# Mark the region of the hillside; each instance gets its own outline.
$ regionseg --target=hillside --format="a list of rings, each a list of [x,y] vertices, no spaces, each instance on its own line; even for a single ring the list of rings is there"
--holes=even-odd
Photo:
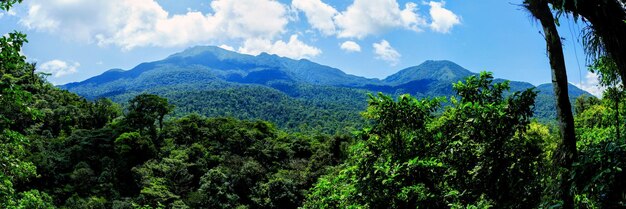
[[[326,132],[345,131],[365,122],[358,113],[365,110],[367,103],[367,93],[381,92],[394,95],[408,93],[418,97],[454,96],[451,84],[476,73],[470,71],[450,61],[427,61],[417,66],[406,68],[382,80],[366,78],[347,74],[338,69],[315,63],[305,59],[295,60],[265,53],[255,56],[242,54],[210,46],[198,46],[172,55],[162,60],[140,64],[129,70],[112,69],[102,74],[80,82],[66,84],[60,87],[90,99],[105,97],[123,103],[139,93],[146,92],[157,94],[168,98],[176,107],[176,115],[184,115],[188,113],[198,113],[205,116],[230,116],[241,119],[261,119],[273,122],[284,128],[301,130],[315,127]],[[554,117],[554,104],[550,83],[536,87],[540,92],[536,102],[536,116],[547,121]],[[534,87],[531,83],[510,81],[511,91],[519,91]],[[589,94],[570,84],[570,95],[572,99],[580,95]],[[503,82],[502,78],[495,82]]]

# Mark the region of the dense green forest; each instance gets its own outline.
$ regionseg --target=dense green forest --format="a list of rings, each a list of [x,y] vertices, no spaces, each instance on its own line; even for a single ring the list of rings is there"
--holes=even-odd
[[[316,133],[350,133],[351,129],[364,127],[364,121],[360,114],[367,106],[367,93],[376,94],[380,92],[396,97],[405,94],[420,98],[445,96],[449,97],[456,96],[451,84],[460,81],[471,75],[479,75],[451,61],[443,60],[428,60],[419,65],[406,68],[383,79],[371,79],[347,74],[340,70],[303,59],[297,60],[264,53],[256,56],[238,53],[213,46],[194,46],[161,60],[142,63],[128,70],[113,69],[83,81],[58,86],[91,100],[105,97],[123,105],[135,96],[144,93],[156,94],[166,98],[177,107],[172,115],[178,117],[193,113],[208,117],[220,117],[227,116],[245,120],[261,119],[274,123],[277,127],[289,131]],[[556,107],[552,84],[536,85],[537,95],[533,117],[543,122],[555,121],[556,117]],[[507,94],[536,87],[529,83],[517,81],[509,81],[510,89]],[[570,84],[567,91],[571,103],[579,96],[590,94]],[[506,79],[493,79],[498,84]]]
[[[338,133],[344,134],[349,133],[357,128],[361,128],[366,121],[358,114],[366,108],[367,95],[368,91],[347,88],[327,86],[299,85],[291,85],[284,87],[289,89],[288,93],[272,88],[254,85],[228,86],[223,88],[213,89],[209,87],[205,89],[198,89],[199,86],[179,85],[149,89],[145,91],[134,91],[110,97],[114,101],[124,104],[135,96],[144,93],[156,94],[168,99],[176,107],[170,116],[179,117],[194,113],[207,117],[231,117],[244,120],[259,119],[270,121],[278,127],[289,132],[297,132],[314,134],[321,133],[333,134]]]
[[[546,124],[532,118],[538,93],[536,89],[510,92],[510,82],[496,82],[492,74],[487,72],[469,76],[451,85],[455,97],[417,98],[407,94],[394,97],[384,94],[368,95],[359,120],[336,134],[328,134],[322,120],[316,122],[317,133],[281,129],[266,121],[241,120],[230,117],[207,117],[196,114],[176,115],[175,108],[191,108],[192,113],[198,105],[169,102],[165,95],[141,93],[134,96],[123,106],[106,98],[91,101],[46,82],[46,74],[36,72],[36,65],[28,62],[20,50],[27,41],[25,34],[14,32],[0,38],[0,208],[249,208],[568,208],[568,194],[575,208],[626,208],[626,172],[623,168],[626,161],[626,143],[624,139],[624,94],[621,87],[620,62],[615,57],[603,56],[595,60],[590,70],[600,73],[602,84],[608,87],[602,99],[583,95],[575,100],[572,108],[561,108],[561,102],[569,101],[566,95],[556,104],[558,122]],[[283,103],[277,108],[298,108],[302,101],[292,101],[273,91],[265,91],[263,99],[243,97],[238,101],[209,100],[214,103],[231,103],[276,108],[269,100]],[[574,154],[565,147],[563,110],[572,113],[573,108]],[[332,124],[337,117],[349,117],[331,111],[342,107],[315,104],[319,107],[308,114],[323,114]],[[228,97],[221,91],[194,94],[200,100]],[[534,12],[549,4],[544,1],[531,1],[526,4]],[[289,125],[291,120],[307,120],[311,115],[297,115],[292,118],[275,118]],[[228,90],[236,97],[249,94],[237,93],[257,90],[242,88]],[[0,1],[0,8],[6,10],[18,0]],[[571,7],[563,2],[563,12],[571,12]],[[235,108],[226,116],[237,116]],[[311,93],[312,97],[324,96]]]

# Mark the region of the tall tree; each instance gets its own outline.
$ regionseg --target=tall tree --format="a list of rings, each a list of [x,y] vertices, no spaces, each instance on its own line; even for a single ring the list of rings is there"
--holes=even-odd
[[[568,95],[568,84],[565,64],[562,46],[561,39],[557,30],[554,17],[551,11],[547,0],[525,0],[524,5],[532,15],[535,18],[540,22],[543,28],[546,45],[552,73],[552,80],[554,91],[556,98],[557,115],[559,123],[559,128],[562,141],[560,145],[561,156],[559,160],[564,172],[561,177],[561,198],[563,202],[563,208],[574,208],[574,203],[573,196],[571,192],[572,183],[569,177],[573,162],[576,157],[576,141],[573,116],[571,110],[571,106]]]
[[[155,121],[157,121],[159,125],[159,129],[162,129],[163,120],[165,115],[169,114],[173,110],[173,106],[168,103],[167,99],[159,97],[160,96],[149,94],[140,94],[134,98],[129,101],[128,113],[126,116],[126,118],[128,125],[134,128],[144,130],[142,129],[146,129],[153,130]]]
[[[509,89],[509,82],[493,83],[493,75],[481,72],[480,76],[470,76],[465,81],[452,85],[461,101],[452,96],[449,106],[437,116],[436,112],[442,99],[417,99],[408,95],[402,95],[396,100],[381,93],[378,97],[370,96],[367,110],[363,115],[371,120],[372,127],[363,129],[357,136],[359,140],[350,148],[349,157],[339,169],[319,179],[317,184],[311,191],[304,208],[492,208],[537,208],[540,198],[539,173],[543,158],[539,144],[543,139],[530,132],[526,132],[529,123],[536,94],[532,89],[503,96]]]
[[[53,208],[51,198],[47,193],[42,193],[37,190],[21,191],[15,186],[29,179],[37,176],[37,168],[28,158],[29,153],[27,149],[30,140],[23,136],[26,127],[33,124],[40,114],[39,110],[31,107],[33,103],[32,94],[22,87],[33,79],[28,78],[34,66],[26,62],[26,57],[21,54],[21,49],[24,43],[27,42],[26,35],[18,32],[12,32],[0,37],[0,108],[0,143],[0,177],[0,208]],[[0,0],[0,10],[8,11],[14,3],[21,3],[21,0]]]
[[[608,56],[615,60],[619,74],[622,79],[622,84],[626,85],[626,55],[626,0],[547,0],[557,11],[571,13],[575,18],[582,16],[584,21],[591,23],[585,36],[585,47],[588,55],[594,59],[604,56]]]

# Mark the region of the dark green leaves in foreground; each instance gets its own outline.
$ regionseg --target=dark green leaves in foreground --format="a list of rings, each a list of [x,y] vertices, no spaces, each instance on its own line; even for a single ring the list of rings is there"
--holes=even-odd
[[[15,4],[17,3],[21,3],[23,1],[21,0],[1,0],[0,3],[0,9],[7,11]]]
[[[542,192],[540,171],[545,162],[541,146],[543,136],[526,133],[535,94],[531,89],[504,97],[503,92],[508,89],[507,83],[493,84],[491,74],[483,73],[479,77],[471,76],[463,83],[454,84],[454,88],[460,97],[460,101],[452,97],[452,105],[440,114],[434,113],[442,99],[417,99],[404,94],[395,101],[384,95],[372,96],[365,116],[373,120],[373,127],[359,133],[359,139],[350,151],[350,158],[334,172],[321,178],[309,195],[304,207],[309,208],[404,208],[431,207],[435,208],[476,206],[482,208],[492,206],[498,208],[532,208],[539,204]]]
[[[13,81],[13,88],[4,88],[4,92],[15,91],[17,100],[2,100],[2,105],[14,108],[1,113],[3,117],[23,119],[4,123],[0,142],[2,190],[4,194],[0,199],[3,208],[296,208],[407,208],[424,207],[447,208],[529,208],[559,206],[556,196],[556,176],[563,175],[552,160],[558,140],[547,126],[530,121],[535,93],[531,90],[506,94],[508,83],[494,84],[490,74],[484,73],[453,85],[459,96],[451,98],[419,99],[405,94],[395,99],[382,94],[371,96],[367,111],[362,115],[371,123],[353,136],[306,135],[280,131],[273,124],[262,121],[242,121],[230,118],[207,118],[194,114],[178,118],[167,116],[173,108],[165,99],[157,95],[143,94],[131,99],[124,112],[119,105],[105,98],[91,102],[65,91],[59,90],[35,77],[26,76]],[[575,108],[578,114],[576,120],[580,154],[574,174],[577,204],[593,207],[617,207],[623,205],[625,191],[623,183],[624,142],[616,139],[615,111],[612,101],[581,98]]]

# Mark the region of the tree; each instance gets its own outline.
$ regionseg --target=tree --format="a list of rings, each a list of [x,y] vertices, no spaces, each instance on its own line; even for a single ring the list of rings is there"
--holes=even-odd
[[[591,106],[600,104],[600,100],[594,96],[582,95],[577,98],[576,97],[574,108],[576,116],[577,115],[581,114],[586,110],[590,108]]]
[[[613,86],[606,89],[604,93],[604,96],[608,99],[613,102],[614,106],[615,115],[614,116],[616,137],[621,140],[620,123],[620,111],[619,113],[620,106],[620,102],[624,97],[624,92],[618,87]]]
[[[568,86],[566,70],[562,47],[561,38],[557,30],[555,20],[548,4],[547,0],[524,0],[524,7],[540,22],[543,28],[547,51],[550,62],[554,92],[556,99],[558,124],[562,142],[560,147],[561,153],[561,167],[565,170],[561,177],[561,198],[563,202],[563,207],[569,209],[574,207],[573,195],[571,193],[572,184],[569,176],[573,163],[576,158],[576,139],[574,125],[574,121],[568,94]]]
[[[193,176],[188,170],[193,164],[189,162],[187,150],[179,149],[181,150],[173,150],[169,155],[158,161],[153,159],[140,166],[134,167],[133,171],[138,177],[138,183],[141,188],[140,194],[144,200],[146,204],[152,204],[159,203],[169,205],[180,199],[181,195],[187,194],[191,191]]]
[[[577,204],[583,208],[623,208],[626,204],[626,181],[622,181],[626,176],[626,170],[623,169],[626,162],[626,144],[623,139],[617,138],[617,135],[614,118],[614,103],[611,98],[608,98],[605,92],[605,96],[600,103],[590,106],[580,113],[576,115],[576,132],[579,137],[578,140],[579,157],[574,167],[575,178],[575,186],[577,193]]]
[[[622,79],[622,84],[626,86],[626,50],[626,6],[625,8],[626,1],[622,0],[547,0],[557,11],[570,13],[576,18],[582,16],[584,21],[588,21],[590,24],[584,37],[584,46],[589,57],[594,59],[607,56],[615,60],[616,71]]]
[[[618,74],[617,66],[615,62],[612,58],[604,56],[597,59],[594,62],[589,68],[590,71],[597,73],[600,77],[600,85],[608,87],[603,95],[614,103],[616,128],[616,135],[619,140],[621,138],[620,133],[620,115],[619,111],[620,101],[624,98],[623,85],[619,86],[621,80]]]
[[[539,204],[541,189],[539,174],[544,164],[541,144],[545,141],[544,136],[537,136],[527,131],[533,113],[533,109],[537,93],[532,88],[521,92],[515,92],[505,97],[505,93],[509,90],[509,82],[494,83],[492,74],[483,72],[478,76],[469,76],[465,81],[454,84],[453,88],[461,98],[458,102],[455,98],[451,99],[452,107],[446,110],[438,120],[434,129],[442,134],[436,134],[436,141],[441,141],[444,146],[440,149],[442,153],[442,162],[456,172],[446,179],[447,183],[465,194],[459,195],[460,203],[478,203],[484,199],[490,200],[492,205],[497,208],[534,208]]]
[[[15,185],[36,176],[37,174],[35,165],[27,159],[28,155],[27,147],[30,143],[28,139],[22,135],[27,127],[31,126],[41,113],[37,110],[29,107],[33,104],[31,93],[23,89],[23,85],[33,80],[28,76],[32,76],[33,65],[26,62],[26,57],[21,54],[22,45],[27,42],[26,35],[18,32],[13,32],[0,37],[0,108],[0,143],[0,177],[0,208],[53,208],[50,196],[37,190],[23,191],[17,191]],[[13,4],[21,2],[21,0],[5,0],[0,2],[0,10],[9,10]]]
[[[173,106],[168,103],[167,99],[160,97],[156,95],[148,94],[140,94],[135,97],[129,101],[128,112],[126,116],[126,121],[129,126],[133,128],[138,129],[141,131],[147,129],[154,133],[155,133],[154,128],[155,130],[154,124],[156,120],[159,125],[159,129],[163,129],[163,122],[164,116],[168,114],[173,110]]]
[[[9,128],[23,132],[34,117],[38,116],[38,112],[28,107],[32,104],[32,94],[23,88],[23,84],[28,83],[30,74],[26,71],[30,65],[26,62],[26,57],[21,54],[22,45],[27,42],[26,35],[18,32],[12,32],[7,35],[0,37],[0,104],[3,108],[0,109],[0,129]]]
[[[0,1],[0,9],[3,10],[9,11],[8,10],[16,3],[20,3],[23,1],[21,0],[4,0]]]
[[[120,105],[114,102],[107,98],[102,98],[95,101],[93,105],[92,110],[90,114],[92,116],[91,121],[93,124],[94,128],[101,128],[114,119],[120,116],[122,112]]]
[[[363,129],[358,135],[358,140],[350,149],[349,158],[332,173],[322,177],[311,191],[303,208],[416,208],[423,207],[442,208],[446,207],[461,208],[474,206],[504,208],[535,208],[539,203],[541,191],[539,173],[543,160],[540,144],[543,138],[536,134],[526,134],[536,93],[532,89],[522,92],[516,92],[505,98],[503,93],[509,89],[507,82],[494,84],[490,73],[481,73],[480,77],[472,76],[454,86],[462,101],[451,98],[451,104],[443,113],[435,114],[442,99],[417,99],[408,95],[402,95],[396,100],[381,94],[377,97],[371,96],[365,117],[372,120],[372,127]]]

